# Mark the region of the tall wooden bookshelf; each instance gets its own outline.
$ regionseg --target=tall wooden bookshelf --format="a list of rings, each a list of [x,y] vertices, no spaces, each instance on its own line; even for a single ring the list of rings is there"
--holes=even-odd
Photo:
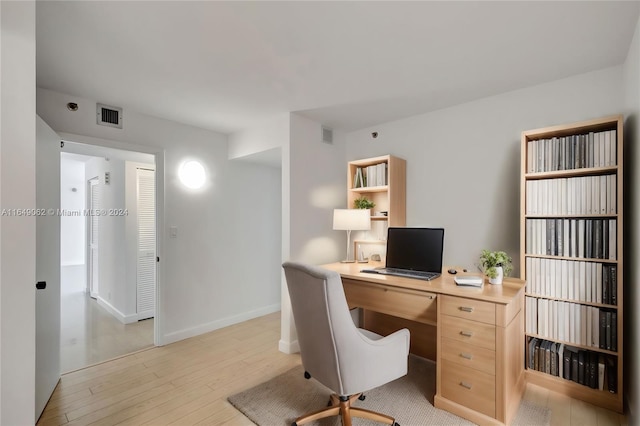
[[[603,407],[621,412],[623,408],[623,151],[623,116],[612,116],[599,119],[526,131],[522,132],[521,179],[521,278],[527,280],[525,304],[525,361],[528,381]]]

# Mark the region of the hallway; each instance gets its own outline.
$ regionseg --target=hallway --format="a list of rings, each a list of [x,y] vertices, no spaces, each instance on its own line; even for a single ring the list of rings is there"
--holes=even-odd
[[[123,324],[110,314],[85,292],[84,285],[84,266],[63,266],[61,276],[61,369],[63,373],[69,372],[153,346],[154,326],[154,318],[129,324]]]

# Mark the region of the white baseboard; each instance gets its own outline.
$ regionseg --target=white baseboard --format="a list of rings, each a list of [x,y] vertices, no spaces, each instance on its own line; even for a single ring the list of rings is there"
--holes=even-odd
[[[126,315],[124,314],[114,307],[108,302],[98,296],[97,299],[98,304],[108,311],[111,315],[118,319],[121,323],[126,324],[133,323],[138,321],[137,314]]]
[[[265,315],[279,311],[281,308],[281,304],[275,304],[255,310],[228,317],[194,327],[173,332],[164,335],[163,344],[168,344],[209,332],[225,327]]]
[[[298,339],[292,342],[287,342],[283,340],[279,340],[279,351],[284,353],[287,354],[291,354],[300,352],[299,343]]]

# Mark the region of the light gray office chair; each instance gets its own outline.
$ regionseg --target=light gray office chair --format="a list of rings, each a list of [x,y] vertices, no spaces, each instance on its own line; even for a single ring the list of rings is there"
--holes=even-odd
[[[341,415],[343,426],[351,426],[351,416],[360,417],[396,426],[394,418],[377,412],[350,406],[356,398],[364,399],[362,393],[406,375],[407,371],[410,334],[406,328],[385,337],[356,327],[351,317],[339,274],[321,268],[287,261],[283,265],[285,273],[306,378],[312,377],[333,391],[328,407],[306,414],[296,419],[292,426],[300,425],[322,418]]]

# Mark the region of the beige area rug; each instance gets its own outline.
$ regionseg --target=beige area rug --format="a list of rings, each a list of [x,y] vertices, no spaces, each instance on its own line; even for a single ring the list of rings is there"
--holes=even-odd
[[[397,422],[402,426],[445,425],[472,425],[473,423],[433,406],[435,391],[435,364],[422,358],[409,356],[409,372],[407,376],[367,392],[365,401],[356,401],[356,406],[380,412],[395,417]],[[331,392],[317,381],[304,379],[302,366],[298,366],[266,382],[228,398],[229,402],[258,426],[289,426],[298,416],[326,406]],[[513,425],[550,425],[550,413],[548,409],[532,405],[526,401],[522,401]],[[341,422],[338,416],[321,420],[311,424],[321,426],[339,426]],[[353,418],[353,426],[376,425],[380,424],[365,419]]]

